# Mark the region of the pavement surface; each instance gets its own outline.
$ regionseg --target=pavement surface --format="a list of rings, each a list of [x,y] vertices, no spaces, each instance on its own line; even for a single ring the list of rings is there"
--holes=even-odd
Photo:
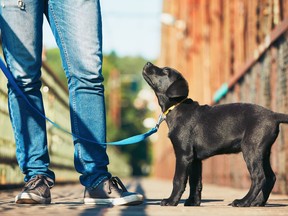
[[[248,191],[204,184],[202,195],[202,202],[200,207],[184,207],[183,203],[188,196],[187,189],[183,195],[181,201],[177,207],[160,207],[160,200],[169,196],[172,188],[172,181],[147,178],[141,178],[139,179],[125,179],[123,181],[129,191],[136,191],[145,195],[145,202],[137,206],[105,206],[85,205],[82,203],[83,191],[83,187],[78,184],[56,185],[52,190],[52,203],[49,205],[14,204],[14,197],[19,193],[21,189],[0,190],[0,215],[39,215],[43,216],[50,215],[67,215],[71,216],[75,215],[92,216],[114,216],[118,215],[129,216],[173,216],[177,215],[210,216],[242,216],[246,215],[253,216],[288,216],[288,196],[272,194],[269,199],[266,207],[235,208],[228,205],[235,199],[242,198]]]

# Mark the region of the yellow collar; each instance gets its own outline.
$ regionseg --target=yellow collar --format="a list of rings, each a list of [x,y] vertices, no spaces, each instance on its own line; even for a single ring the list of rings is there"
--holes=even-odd
[[[165,116],[171,111],[175,108],[189,98],[186,98],[184,99],[178,103],[174,105],[169,108],[164,112],[163,113]]]

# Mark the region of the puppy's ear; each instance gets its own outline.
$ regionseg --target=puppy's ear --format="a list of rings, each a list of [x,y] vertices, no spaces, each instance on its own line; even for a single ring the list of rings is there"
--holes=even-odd
[[[189,90],[187,81],[185,79],[181,78],[172,83],[168,88],[166,92],[166,96],[170,97],[168,98],[186,97],[188,96]]]

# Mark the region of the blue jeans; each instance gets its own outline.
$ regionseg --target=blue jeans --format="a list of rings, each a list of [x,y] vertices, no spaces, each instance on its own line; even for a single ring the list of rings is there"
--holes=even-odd
[[[44,113],[42,97],[40,90],[41,84],[41,66],[43,13],[47,18],[60,50],[64,70],[68,81],[71,124],[72,132],[78,136],[101,142],[106,142],[106,121],[102,67],[102,30],[100,4],[98,0],[23,0],[24,8],[17,5],[18,0],[0,0],[0,25],[2,33],[3,50],[6,62],[16,81],[29,100]],[[55,175],[48,167],[50,163],[47,146],[46,124],[45,120],[30,109],[25,102],[8,84],[9,110],[16,143],[16,155],[20,168],[25,175],[25,181],[29,181],[33,176],[41,174],[46,176],[55,181]],[[100,145],[81,140],[73,138],[75,148],[74,161],[75,169],[81,174],[80,181],[85,187],[92,187],[98,184],[101,179],[112,176],[107,169],[109,161],[106,151],[106,145]]]

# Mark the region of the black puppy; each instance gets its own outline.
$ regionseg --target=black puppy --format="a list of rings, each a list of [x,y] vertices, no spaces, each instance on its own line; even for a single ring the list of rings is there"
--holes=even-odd
[[[232,202],[232,206],[264,206],[276,181],[276,177],[271,168],[270,161],[270,153],[272,145],[278,136],[280,123],[288,123],[288,115],[270,111],[258,105],[239,103],[211,106],[206,105],[200,106],[197,102],[187,98],[188,94],[188,84],[181,74],[172,68],[160,68],[148,62],[144,67],[143,72],[143,77],[152,88],[157,96],[159,104],[164,114],[166,114],[166,120],[169,130],[169,136],[174,148],[176,159],[176,168],[173,183],[173,189],[169,199],[162,199],[161,206],[169,205],[173,206],[177,205],[185,189],[189,175],[190,193],[189,197],[184,204],[187,206],[195,206],[200,205],[201,200],[202,182],[202,160],[218,154],[225,154],[242,152],[245,161],[251,177],[252,183],[249,191],[245,197],[241,199],[237,199]]]

